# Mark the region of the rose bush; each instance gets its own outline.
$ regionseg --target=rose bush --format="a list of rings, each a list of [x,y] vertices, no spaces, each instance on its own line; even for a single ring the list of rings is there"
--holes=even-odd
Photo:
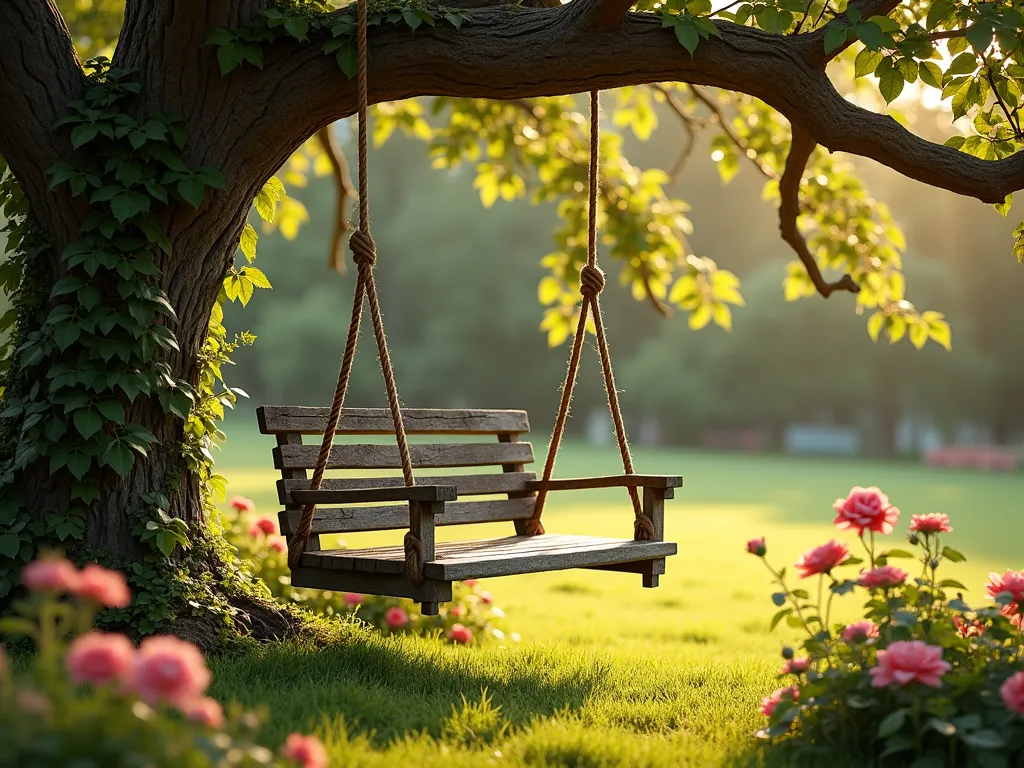
[[[453,583],[453,601],[441,605],[438,616],[423,616],[414,601],[392,597],[292,588],[287,563],[287,548],[284,538],[279,535],[277,523],[271,516],[257,516],[255,504],[245,497],[236,496],[222,512],[226,537],[248,564],[252,573],[263,581],[277,600],[298,605],[324,615],[354,616],[386,634],[410,633],[437,637],[457,645],[480,643],[489,639],[501,642],[519,642],[519,634],[507,631],[502,609],[493,604],[493,597],[474,580]]]
[[[779,688],[764,698],[759,711],[769,720],[759,734],[773,757],[789,765],[817,766],[835,755],[874,766],[1011,768],[1024,765],[1024,638],[1020,629],[1024,615],[1024,572],[992,573],[984,591],[994,604],[973,608],[963,601],[964,584],[938,575],[946,563],[964,561],[964,555],[943,543],[942,535],[953,531],[947,514],[913,515],[905,538],[917,551],[878,546],[876,536],[892,533],[901,513],[878,488],[856,488],[846,498],[835,501],[835,527],[856,533],[867,559],[850,556],[848,545],[834,540],[809,550],[794,564],[801,579],[817,577],[816,594],[787,584],[786,569],[776,570],[768,562],[764,538],[747,541],[746,550],[763,561],[780,589],[771,596],[779,610],[770,622],[772,630],[783,621],[801,632],[800,655],[786,646]],[[834,600],[842,595],[864,599],[864,619],[844,625],[831,619]],[[888,561],[917,561],[915,577]]]
[[[26,638],[36,649],[26,672],[17,676],[0,646],[0,766],[151,766],[155,768],[196,768],[274,766],[293,768],[327,768],[325,747],[314,737],[293,734],[276,754],[256,741],[261,719],[234,706],[226,714],[220,703],[205,695],[211,676],[204,659],[196,647],[173,637],[153,636],[145,639],[137,650],[124,635],[89,630],[98,609],[124,606],[131,598],[122,576],[93,564],[80,571],[63,558],[45,557],[26,566],[21,575],[29,596],[15,605],[17,614],[0,620],[0,634],[8,638]]]

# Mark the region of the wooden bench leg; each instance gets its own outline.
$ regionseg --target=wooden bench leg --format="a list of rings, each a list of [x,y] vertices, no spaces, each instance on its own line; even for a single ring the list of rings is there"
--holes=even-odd
[[[420,541],[422,548],[422,563],[432,562],[435,558],[435,517],[444,513],[444,502],[432,502],[410,501],[410,530]],[[421,602],[421,611],[423,615],[430,616],[438,615],[439,609],[439,602]]]
[[[644,487],[642,498],[642,513],[652,521],[655,533],[655,540],[664,541],[664,503],[667,489]],[[647,562],[642,572],[642,584],[644,588],[656,588],[659,584],[659,574],[664,572],[664,558],[660,562],[660,569],[654,566],[656,561]]]

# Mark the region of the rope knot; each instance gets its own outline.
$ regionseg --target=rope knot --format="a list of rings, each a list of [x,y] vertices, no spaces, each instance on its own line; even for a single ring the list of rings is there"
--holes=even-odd
[[[605,276],[603,271],[597,266],[587,264],[582,267],[580,274],[580,288],[581,292],[584,297],[591,297],[596,296],[602,292],[605,286]]]
[[[353,255],[353,259],[357,266],[361,268],[365,265],[371,267],[374,265],[376,258],[375,244],[370,234],[361,230],[356,230],[351,236],[349,242]]]
[[[422,542],[411,530],[406,532],[404,539],[405,565],[406,576],[411,583],[415,586],[420,586],[425,580],[423,572],[423,549]]]

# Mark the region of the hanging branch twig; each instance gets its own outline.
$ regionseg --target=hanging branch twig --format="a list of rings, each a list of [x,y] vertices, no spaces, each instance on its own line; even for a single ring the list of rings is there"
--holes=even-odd
[[[824,279],[817,262],[799,231],[797,222],[799,214],[799,191],[802,178],[806,165],[817,144],[807,132],[795,124],[792,128],[792,142],[785,169],[779,183],[780,199],[780,230],[783,238],[797,253],[818,293],[827,299],[836,290],[858,293],[860,288],[848,273],[836,282],[829,282]]]
[[[359,198],[352,183],[347,161],[334,133],[332,125],[319,130],[317,138],[325,151],[331,163],[337,198],[330,250],[328,256],[328,266],[341,274],[346,274],[344,251],[345,236],[352,228],[347,216],[350,200]]]
[[[697,99],[701,101],[710,111],[726,136],[740,151],[743,156],[750,160],[762,175],[769,179],[775,179],[779,176],[769,167],[760,161],[755,152],[751,152],[748,144],[744,141],[733,131],[719,105],[699,87],[691,84],[687,86]]]

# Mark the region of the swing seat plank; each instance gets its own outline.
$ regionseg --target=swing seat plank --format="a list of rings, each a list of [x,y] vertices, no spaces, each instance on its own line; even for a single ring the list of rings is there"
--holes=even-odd
[[[534,460],[532,446],[519,438],[530,430],[525,411],[407,409],[402,412],[408,433],[429,436],[465,436],[462,442],[426,442],[409,444],[414,468],[445,468],[445,472],[417,477],[417,486],[405,487],[397,446],[354,442],[361,435],[389,434],[394,426],[386,409],[343,409],[326,476],[315,492],[307,473],[316,466],[321,435],[326,428],[329,408],[263,406],[257,411],[261,432],[275,436],[274,461],[282,476],[276,486],[284,509],[279,516],[282,534],[289,537],[296,533],[304,505],[317,504],[310,537],[299,566],[292,571],[292,584],[301,587],[406,597],[422,602],[424,613],[436,613],[438,603],[450,600],[452,581],[580,568],[641,574],[644,587],[656,587],[667,558],[677,553],[677,544],[663,540],[663,504],[682,483],[682,477],[634,474],[552,480],[543,485],[550,491],[632,487],[642,489],[643,512],[652,522],[656,535],[653,541],[553,533],[524,536],[542,482],[525,467]],[[405,575],[405,548],[399,544],[359,549],[321,549],[321,535],[409,528],[414,516],[426,543],[422,585],[413,585]],[[491,522],[514,522],[517,536],[434,543],[434,527]],[[623,519],[623,534],[633,526]],[[490,436],[494,442],[479,442],[482,436]]]

